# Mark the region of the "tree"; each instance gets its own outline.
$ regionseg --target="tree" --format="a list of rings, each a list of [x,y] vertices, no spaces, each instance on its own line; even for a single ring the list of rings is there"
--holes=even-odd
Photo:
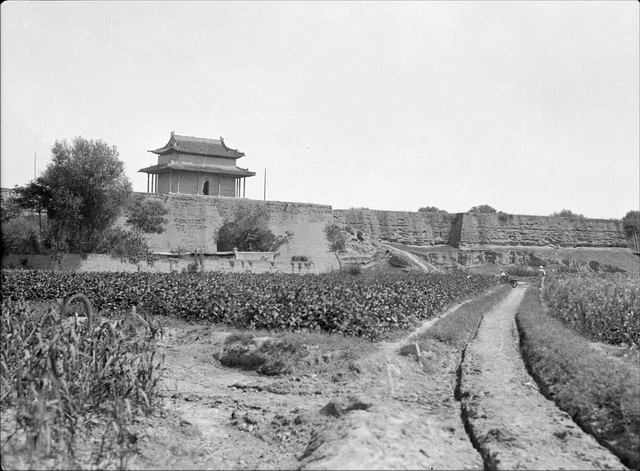
[[[633,246],[636,251],[640,250],[640,246],[639,242],[640,236],[640,211],[633,210],[628,212],[622,220],[623,225],[623,229],[627,235],[632,239]]]
[[[347,236],[346,232],[340,229],[340,227],[334,224],[330,224],[325,227],[325,232],[326,238],[329,244],[329,247],[336,257],[338,261],[340,271],[342,268],[341,261],[338,255],[339,253],[343,253],[346,249]]]
[[[242,207],[238,209],[234,220],[226,222],[218,231],[217,245],[218,251],[230,251],[234,249],[241,251],[268,252],[275,252],[283,245],[288,242],[293,235],[291,231],[286,231],[284,236],[277,236],[268,228],[269,218],[269,213],[265,207],[256,206],[252,208],[248,207]]]
[[[23,208],[45,210],[55,235],[55,251],[62,249],[84,252],[92,251],[99,243],[104,234],[113,224],[122,211],[132,192],[131,183],[124,173],[124,165],[119,159],[119,154],[115,146],[109,146],[101,140],[90,140],[77,136],[70,143],[65,140],[55,142],[52,148],[52,162],[48,165],[43,174],[25,186],[15,190]]]
[[[471,213],[497,213],[497,210],[492,207],[488,205],[484,204],[484,205],[475,206],[471,208],[468,212]]]
[[[572,211],[568,209],[563,209],[559,212],[555,212],[550,216],[555,217],[566,217],[581,218],[585,218],[585,216],[581,214],[575,213]]]
[[[137,194],[131,198],[127,208],[127,214],[126,225],[130,226],[132,233],[141,243],[145,234],[150,234],[155,233],[160,234],[165,231],[165,226],[168,222],[165,217],[169,212],[160,201],[154,201],[146,199],[143,195]]]
[[[634,234],[640,234],[640,211],[633,210],[626,213],[626,214],[622,220],[624,230],[627,235],[631,236]]]
[[[144,259],[151,266],[155,260],[150,251],[145,235],[153,233],[164,233],[167,221],[164,216],[169,212],[160,201],[149,200],[139,194],[134,194],[130,199],[125,210],[127,218],[125,224],[131,229],[127,230],[120,227],[115,227],[106,231],[103,238],[95,250],[100,253],[107,253],[113,257],[119,258],[133,263],[137,263]]]
[[[423,207],[419,208],[418,212],[438,213],[447,213],[447,211],[445,210],[443,210],[433,206],[426,206],[428,207]]]

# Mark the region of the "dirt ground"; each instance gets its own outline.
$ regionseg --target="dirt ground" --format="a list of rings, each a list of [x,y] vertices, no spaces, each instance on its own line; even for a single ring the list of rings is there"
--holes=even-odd
[[[526,372],[518,350],[514,316],[526,286],[518,287],[497,307],[485,316],[459,367],[461,352],[442,348],[436,352],[421,352],[421,356],[399,354],[401,347],[408,345],[409,337],[383,345],[348,364],[333,364],[332,352],[316,352],[315,361],[320,367],[284,376],[262,376],[254,372],[224,366],[219,360],[227,334],[214,327],[193,326],[176,321],[168,328],[160,347],[165,355],[165,417],[145,418],[136,425],[138,454],[129,464],[133,469],[595,469],[625,469],[618,459],[579,429],[567,416],[542,396]],[[434,320],[421,325],[418,331],[428,328]]]
[[[419,362],[415,355],[403,356],[397,353],[406,341],[381,344],[375,352],[338,369],[331,368],[331,355],[325,353],[318,359],[327,363],[322,374],[307,373],[276,377],[262,376],[250,371],[226,367],[219,360],[226,334],[212,327],[194,327],[177,323],[167,329],[161,348],[165,354],[166,418],[145,419],[138,425],[140,454],[129,464],[137,469],[388,469],[395,468],[482,469],[482,460],[469,441],[459,418],[460,409],[454,398],[457,361],[457,351],[440,352],[437,363],[428,357]],[[433,320],[420,327],[426,328]]]

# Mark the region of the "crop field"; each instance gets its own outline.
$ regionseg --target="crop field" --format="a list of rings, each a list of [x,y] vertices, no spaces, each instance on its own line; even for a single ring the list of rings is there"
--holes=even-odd
[[[616,345],[624,344],[631,347],[640,345],[640,277],[636,275],[613,273],[567,274],[548,277],[544,295],[552,314],[566,323],[585,336],[593,340]]]
[[[223,324],[239,328],[298,331],[303,330],[320,331],[364,338],[374,341],[395,330],[409,328],[416,322],[434,316],[456,299],[475,296],[498,282],[495,276],[452,274],[378,274],[374,276],[359,276],[346,273],[321,275],[239,274],[203,273],[199,274],[103,273],[59,273],[36,271],[4,270],[2,274],[2,299],[42,301],[51,301],[84,292],[98,311],[107,314],[129,309],[135,305],[142,312],[152,315],[174,315],[187,320],[197,320]]]
[[[73,468],[84,462],[99,468],[127,468],[127,460],[134,448],[135,434],[129,431],[137,416],[149,414],[158,408],[164,362],[157,352],[157,340],[162,333],[159,316],[174,316],[203,324],[216,323],[243,329],[328,332],[375,341],[394,331],[405,329],[440,312],[455,300],[475,296],[496,284],[496,277],[462,275],[394,274],[359,276],[344,274],[323,276],[222,274],[217,273],[191,274],[54,273],[41,271],[5,270],[1,274],[2,296],[0,379],[0,407],[3,417],[3,463],[12,468]],[[86,295],[84,306],[61,302],[78,293]]]
[[[161,360],[156,355],[154,342],[162,327],[138,315],[95,324],[90,316],[64,318],[56,307],[5,298],[2,302],[0,338],[0,408],[2,412],[3,452],[8,467],[35,469],[41,466],[69,469],[77,468],[81,453],[99,467],[123,467],[129,441],[128,426],[135,416],[148,413],[157,405]],[[88,436],[99,437],[97,441],[86,440]],[[19,438],[13,443],[11,437]]]

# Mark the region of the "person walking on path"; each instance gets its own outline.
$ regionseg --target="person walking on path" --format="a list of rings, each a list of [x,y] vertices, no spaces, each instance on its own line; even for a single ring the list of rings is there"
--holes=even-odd
[[[542,265],[541,265],[538,270],[538,281],[539,289],[542,290],[545,278],[546,278],[546,272],[543,267]]]

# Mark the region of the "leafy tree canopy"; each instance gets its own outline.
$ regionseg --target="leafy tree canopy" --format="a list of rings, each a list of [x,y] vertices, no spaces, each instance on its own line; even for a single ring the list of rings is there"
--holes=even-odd
[[[325,235],[330,249],[334,254],[338,260],[339,268],[342,269],[341,261],[338,255],[346,250],[346,245],[348,236],[346,231],[342,230],[338,225],[334,224],[330,224],[325,227]]]
[[[220,229],[218,233],[217,248],[220,251],[232,251],[235,247],[238,251],[269,252],[275,252],[279,247],[288,242],[294,234],[286,230],[285,236],[277,236],[268,228],[269,218],[268,211],[263,207],[257,206],[255,207],[241,207],[237,212],[234,220],[226,222]]]
[[[119,159],[119,154],[115,146],[110,146],[100,140],[90,140],[76,136],[70,143],[66,140],[56,141],[51,150],[52,161],[39,178],[16,190],[17,200],[25,209],[45,210],[56,235],[56,247],[67,248],[72,251],[88,252],[93,250],[100,241],[103,232],[110,228],[120,214],[132,191],[131,183],[124,173],[124,165]]]
[[[148,234],[155,233],[160,234],[164,232],[167,221],[165,217],[169,212],[161,202],[146,199],[143,195],[135,194],[131,199],[126,210],[127,214],[126,224],[132,228],[132,230],[137,237],[142,237],[142,234]]]
[[[559,212],[555,212],[550,216],[557,217],[568,217],[581,218],[585,218],[585,216],[581,214],[577,213],[575,213],[572,211],[568,209],[563,209]]]
[[[497,210],[490,206],[486,204],[483,205],[475,206],[471,208],[468,212],[471,213],[497,213]]]
[[[438,213],[447,213],[447,211],[445,210],[443,210],[433,206],[426,206],[428,207],[423,207],[419,208],[418,212]]]
[[[640,211],[634,210],[627,212],[623,219],[622,219],[624,231],[629,235],[631,235],[634,233],[640,233]]]

